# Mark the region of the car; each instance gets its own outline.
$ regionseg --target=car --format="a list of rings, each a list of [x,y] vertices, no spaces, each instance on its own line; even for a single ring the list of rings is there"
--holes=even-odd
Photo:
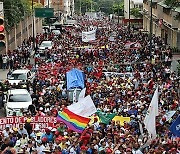
[[[62,35],[61,34],[60,30],[56,29],[54,29],[50,32],[54,33],[55,37],[56,36]]]
[[[26,89],[11,89],[10,91],[9,89],[6,95],[6,99],[4,103],[5,113],[6,111],[6,116],[12,116],[16,114],[16,112],[20,111],[20,109],[22,109],[27,110],[30,104],[31,106],[32,102],[32,99],[29,93]]]
[[[17,86],[19,82],[27,82],[29,80],[31,82],[32,82],[35,76],[35,73],[34,73],[27,69],[19,69],[12,72],[12,73],[8,78],[8,80],[11,85],[16,84]]]
[[[45,51],[48,50],[49,50],[53,48],[53,42],[51,41],[42,41],[42,42],[39,47],[39,50],[38,50],[40,54],[45,54]]]

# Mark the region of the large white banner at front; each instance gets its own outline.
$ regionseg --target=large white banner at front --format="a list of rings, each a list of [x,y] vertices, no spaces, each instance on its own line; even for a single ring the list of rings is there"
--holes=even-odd
[[[96,30],[91,30],[93,31],[83,32],[82,33],[82,40],[83,42],[87,42],[92,41],[96,39]]]

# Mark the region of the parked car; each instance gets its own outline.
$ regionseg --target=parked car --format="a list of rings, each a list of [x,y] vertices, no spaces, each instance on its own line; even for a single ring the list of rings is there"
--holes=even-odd
[[[57,36],[61,35],[61,33],[59,29],[52,29],[51,32],[54,33],[55,36]]]
[[[39,47],[39,50],[38,50],[40,54],[45,54],[45,51],[48,50],[49,50],[53,48],[53,42],[51,41],[42,41],[42,42]]]
[[[7,94],[6,95],[6,99],[3,101],[5,101],[4,104],[6,115],[7,116],[11,116],[17,114],[15,113],[21,110],[19,109],[22,109],[27,110],[30,104],[31,106],[32,102],[32,99],[29,93],[26,89],[14,89],[12,90],[8,90]]]
[[[18,70],[16,70],[12,72],[12,73],[8,78],[8,80],[11,85],[15,83],[16,85],[20,82],[25,82],[25,83],[29,80],[31,82],[32,82],[35,76],[35,73],[34,73],[27,69],[21,69],[23,70],[20,69]]]

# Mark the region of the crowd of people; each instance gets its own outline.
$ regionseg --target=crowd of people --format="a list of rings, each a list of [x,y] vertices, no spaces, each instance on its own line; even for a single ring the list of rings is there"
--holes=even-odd
[[[37,45],[46,38],[54,42],[54,47],[46,52],[43,59],[36,49],[33,59],[31,56],[32,38],[23,42],[22,46],[6,55],[2,55],[2,69],[10,68],[10,70],[21,68],[27,68],[37,73],[33,82],[27,82],[27,90],[30,92],[33,102],[27,110],[21,110],[18,116],[24,116],[28,117],[25,125],[19,124],[19,128],[11,128],[9,124],[2,132],[0,137],[2,154],[19,153],[46,154],[44,153],[65,154],[106,154],[175,154],[180,153],[180,139],[170,132],[169,128],[172,123],[179,115],[179,96],[178,89],[180,88],[178,82],[178,76],[170,70],[172,55],[171,48],[166,45],[162,38],[153,36],[152,47],[152,51],[150,54],[148,35],[139,31],[134,31],[133,29],[129,32],[126,27],[111,22],[105,17],[101,20],[91,20],[85,17],[77,17],[78,25],[75,27],[65,27],[63,32],[59,38],[55,38],[52,34],[38,34],[36,38]],[[85,72],[85,80],[86,94],[91,96],[97,109],[107,113],[113,113],[125,117],[130,117],[130,122],[123,125],[117,122],[112,121],[107,125],[99,122],[95,116],[93,123],[88,125],[84,132],[81,134],[71,131],[64,123],[56,123],[53,128],[46,128],[44,133],[38,124],[34,129],[31,124],[31,116],[50,116],[57,117],[58,111],[62,111],[64,108],[72,103],[68,97],[66,85],[66,72],[73,68],[77,68]],[[156,125],[157,137],[154,139],[150,139],[143,122],[155,90],[158,85],[159,89],[159,115],[156,119]],[[81,32],[88,29],[89,26],[96,27],[96,40],[88,43],[82,42],[81,37]],[[169,111],[177,111],[168,121],[164,116]],[[8,81],[4,81],[4,89],[17,88],[9,84]],[[125,45],[131,42],[140,43],[139,47]],[[130,73],[122,77],[121,74],[125,74]],[[31,62],[35,59],[35,63]],[[21,87],[20,83],[17,87]]]

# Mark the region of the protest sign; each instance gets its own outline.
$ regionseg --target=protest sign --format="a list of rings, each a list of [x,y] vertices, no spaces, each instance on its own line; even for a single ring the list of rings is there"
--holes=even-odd
[[[31,121],[30,125],[31,124],[33,128],[34,129],[36,125],[39,125],[39,127],[43,132],[44,130],[44,129],[49,127],[53,127],[56,122],[56,117],[50,117],[44,116],[42,117],[38,116],[34,116],[36,117],[31,117]],[[23,126],[28,118],[26,117],[22,117],[10,116],[12,117],[8,117],[0,118],[0,131],[3,131],[8,123],[8,125],[9,125],[11,129],[15,128],[19,128],[19,124],[23,124]]]
[[[96,39],[96,30],[91,30],[93,31],[83,32],[82,33],[82,41],[84,42],[88,42]]]

